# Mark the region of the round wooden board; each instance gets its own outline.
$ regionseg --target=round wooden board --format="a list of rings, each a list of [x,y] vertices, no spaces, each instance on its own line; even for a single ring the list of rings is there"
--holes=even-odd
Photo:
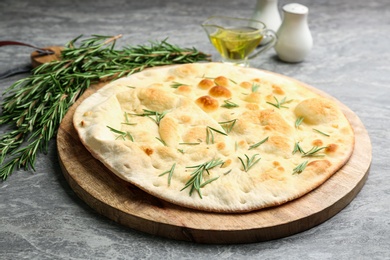
[[[98,89],[104,84],[100,84],[92,87],[86,91],[73,107],[68,111],[59,128],[57,138],[57,146],[60,163],[65,177],[71,187],[80,198],[99,213],[120,224],[140,231],[168,238],[200,243],[221,244],[244,243],[265,241],[285,237],[311,228],[327,220],[336,214],[352,201],[364,185],[372,159],[371,144],[367,131],[357,115],[344,105],[339,103],[350,122],[355,132],[355,148],[352,156],[345,166],[336,173],[325,183],[305,196],[280,206],[242,214],[226,214],[206,212],[180,207],[154,197],[115,176],[101,163],[92,156],[81,143],[72,123],[74,111],[79,103]],[[322,95],[330,97],[326,94],[310,86],[306,86]]]

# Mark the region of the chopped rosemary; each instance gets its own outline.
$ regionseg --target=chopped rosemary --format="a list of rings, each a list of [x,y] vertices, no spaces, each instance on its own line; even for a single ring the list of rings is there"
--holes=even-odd
[[[258,88],[259,90],[260,85],[255,83],[253,83],[251,88],[252,92],[257,92]]]
[[[146,109],[143,109],[144,113],[140,114],[131,114],[133,115],[145,117],[149,117],[151,119],[156,122],[157,125],[159,125],[162,118],[169,112],[167,111],[159,112]]]
[[[205,171],[210,175],[209,170],[224,163],[225,162],[220,159],[214,159],[212,160],[207,162],[199,165],[185,167],[187,168],[191,168],[195,169],[191,174],[192,177],[190,179],[181,190],[182,191],[187,188],[190,187],[189,195],[191,196],[194,190],[198,193],[199,197],[202,198],[201,190],[200,189],[206,185],[214,181],[220,177],[216,177],[203,182],[203,175]]]
[[[296,142],[294,146],[294,148],[292,154],[295,154],[297,152],[301,152],[299,153],[303,154],[305,153],[303,149],[300,147],[299,142]]]
[[[261,158],[256,159],[256,156],[260,155],[258,154],[254,154],[250,159],[245,153],[246,161],[243,160],[243,158],[239,157],[238,158],[241,162],[243,166],[245,172],[248,172],[255,164],[259,162]]]
[[[154,137],[159,141],[165,146],[167,146],[167,143],[166,145],[165,141],[158,137]]]
[[[132,142],[134,142],[134,139],[132,135],[127,131],[126,130],[127,135]]]
[[[199,142],[181,142],[183,143],[179,143],[179,145],[198,145],[201,143]]]
[[[0,178],[4,180],[17,169],[24,168],[25,170],[34,169],[37,153],[41,152],[47,153],[50,140],[56,135],[58,127],[68,110],[90,85],[132,74],[143,70],[147,68],[166,65],[190,63],[210,60],[210,56],[198,51],[194,48],[183,48],[170,44],[165,40],[158,42],[151,42],[147,45],[128,46],[119,50],[114,49],[116,41],[122,36],[108,36],[94,35],[90,38],[82,40],[80,44],[76,44],[80,40],[81,36],[70,41],[62,51],[60,60],[46,63],[35,68],[29,77],[18,80],[5,91],[1,106],[0,125],[7,125],[11,128],[0,135]]]
[[[172,82],[172,84],[170,86],[173,88],[179,88],[180,86],[184,86],[187,85],[182,83],[176,82]]]
[[[249,146],[248,150],[254,149],[258,147],[262,144],[266,142],[269,138],[270,137],[266,137],[266,138],[257,143],[253,144],[254,145]]]
[[[293,150],[292,154],[294,154],[298,152],[302,154],[302,157],[322,157],[326,155],[322,154],[319,154],[317,153],[324,149],[328,147],[324,146],[324,147],[313,146],[309,151],[305,152],[299,144],[299,142],[296,142]]]
[[[229,78],[227,79],[233,83],[233,84],[237,84],[237,82]]]
[[[237,120],[238,119],[235,119],[231,120],[222,122],[218,122],[225,131],[227,134],[231,132]]]
[[[221,131],[211,127],[207,126],[206,129],[206,143],[209,144],[214,144],[214,136],[213,131],[220,134],[227,136],[227,134]]]
[[[228,108],[229,109],[239,107],[239,105],[231,101],[231,99],[228,99],[223,101],[225,103],[220,106],[226,108]]]
[[[121,124],[130,125],[136,125],[136,123],[130,123],[128,116],[129,115],[125,112],[124,111],[125,122]]]
[[[304,117],[300,116],[302,117],[298,117],[295,122],[295,127],[297,128],[303,123],[304,119]]]
[[[299,174],[303,172],[306,167],[308,163],[308,161],[304,161],[304,162],[300,164],[293,169],[293,173],[291,174]]]
[[[164,175],[168,174],[168,186],[170,186],[171,182],[171,181],[173,174],[176,164],[177,163],[174,163],[171,168],[171,169],[166,171],[159,175],[159,177]]]
[[[229,174],[232,170],[232,169],[231,169],[226,172],[222,174],[225,175]]]
[[[133,143],[134,141],[133,137],[127,130],[126,132],[115,129],[109,126],[106,127],[110,129],[110,131],[111,131],[116,134],[118,134],[117,138],[116,139],[120,138],[120,136],[123,140],[127,140],[126,139],[127,136]]]
[[[265,102],[279,109],[282,108],[289,108],[286,106],[283,105],[286,104],[287,104],[293,101],[292,99],[290,100],[286,100],[286,97],[284,97],[280,102],[274,95],[274,98],[276,102],[277,103]]]
[[[302,157],[322,157],[326,155],[323,154],[318,154],[318,152],[320,152],[322,150],[327,148],[326,146],[322,147],[314,146],[308,151],[303,153]]]
[[[120,124],[127,125],[137,125],[137,123],[131,123],[123,122]]]
[[[317,129],[314,129],[313,127],[313,131],[317,132],[325,136],[330,137],[330,134],[325,133]]]

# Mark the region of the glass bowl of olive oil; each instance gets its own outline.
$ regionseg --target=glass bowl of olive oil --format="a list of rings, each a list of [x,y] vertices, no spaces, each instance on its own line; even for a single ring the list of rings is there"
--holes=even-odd
[[[202,23],[202,26],[205,30],[212,44],[221,56],[223,62],[230,63],[241,66],[249,66],[249,60],[250,60],[274,46],[276,42],[276,34],[271,30],[266,28],[265,24],[256,20],[219,16],[212,16]],[[268,41],[260,46],[260,44],[265,37]]]

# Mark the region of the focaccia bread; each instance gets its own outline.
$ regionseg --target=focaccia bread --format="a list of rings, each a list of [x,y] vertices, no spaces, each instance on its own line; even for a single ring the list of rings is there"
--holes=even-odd
[[[111,82],[82,102],[74,113],[74,125],[82,142],[91,153],[116,175],[154,196],[181,206],[212,212],[246,212],[282,204],[302,196],[321,185],[344,165],[352,154],[354,143],[354,133],[348,121],[335,101],[317,94],[300,82],[281,75],[251,68],[243,68],[220,63],[197,63],[154,68]]]

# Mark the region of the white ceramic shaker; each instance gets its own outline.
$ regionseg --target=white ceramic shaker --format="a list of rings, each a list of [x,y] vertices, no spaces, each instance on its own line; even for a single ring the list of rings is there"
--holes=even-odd
[[[277,32],[278,40],[274,48],[279,58],[284,61],[294,63],[303,61],[310,51],[313,45],[313,39],[310,31],[308,25],[307,19],[309,9],[305,6],[300,4],[294,3],[283,6],[283,13],[284,15],[282,23]]]
[[[276,32],[281,24],[281,17],[278,8],[277,3],[279,2],[276,0],[257,0],[256,6],[251,18],[252,19],[260,21],[264,23],[268,29],[270,29]]]

